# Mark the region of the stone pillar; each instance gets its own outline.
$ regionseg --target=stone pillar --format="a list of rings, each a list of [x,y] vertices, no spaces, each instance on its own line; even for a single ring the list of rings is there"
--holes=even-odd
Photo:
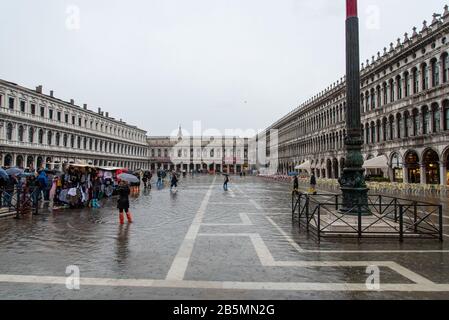
[[[408,168],[406,164],[403,164],[403,183],[409,183],[408,170]]]
[[[440,61],[437,62],[439,66],[440,71],[439,78],[439,83],[441,86],[444,82],[444,63],[443,59],[440,58]]]
[[[426,177],[426,167],[424,163],[420,163],[420,183],[424,185],[427,184]]]
[[[440,184],[443,186],[447,186],[447,169],[446,164],[443,160],[441,163],[440,161]]]

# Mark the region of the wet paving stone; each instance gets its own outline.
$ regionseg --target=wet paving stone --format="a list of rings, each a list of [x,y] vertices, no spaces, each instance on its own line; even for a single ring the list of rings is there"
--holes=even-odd
[[[292,223],[290,189],[288,184],[270,182],[253,177],[232,177],[228,193],[222,190],[222,177],[196,176],[181,179],[177,194],[171,193],[167,188],[142,191],[130,201],[135,222],[130,225],[119,226],[115,199],[103,201],[102,209],[64,210],[51,212],[44,209],[39,216],[0,220],[0,299],[338,299],[449,299],[449,238],[443,243],[433,240],[407,240],[403,243],[393,240],[356,240],[330,239],[319,242]],[[81,274],[81,291],[68,290],[65,286],[66,267],[71,265],[79,267]],[[381,292],[369,290],[365,283],[368,277],[367,267],[379,264]],[[444,206],[444,215],[449,216],[449,200],[432,198],[426,200]]]

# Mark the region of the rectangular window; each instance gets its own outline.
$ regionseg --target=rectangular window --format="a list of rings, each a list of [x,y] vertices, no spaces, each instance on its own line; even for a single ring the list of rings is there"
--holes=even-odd
[[[82,125],[82,120],[80,117],[78,120],[78,126],[81,127]]]
[[[45,107],[41,106],[40,109],[40,116],[43,117],[45,116]]]
[[[35,104],[31,104],[30,107],[31,110],[30,111],[32,115],[35,115],[36,113],[36,108]]]
[[[14,109],[14,105],[15,101],[14,98],[9,98],[9,109],[13,110]]]
[[[51,109],[49,109],[49,119],[53,120],[53,110]]]
[[[20,101],[20,110],[21,112],[25,112],[25,108],[26,106],[25,101]]]
[[[65,123],[68,123],[69,121],[69,115],[67,114],[65,114]]]
[[[60,111],[58,111],[57,114],[57,119],[60,123],[62,115]]]
[[[72,124],[75,125],[76,121],[76,120],[75,116],[72,116]]]
[[[3,105],[3,95],[0,95],[0,107],[4,106]]]

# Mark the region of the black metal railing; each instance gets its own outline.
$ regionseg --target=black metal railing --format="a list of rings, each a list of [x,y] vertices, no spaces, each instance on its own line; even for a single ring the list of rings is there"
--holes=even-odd
[[[402,241],[406,238],[422,238],[443,240],[443,214],[442,205],[437,205],[425,202],[391,197],[380,195],[370,195],[367,202],[342,211],[343,205],[342,194],[322,194],[312,195],[299,192],[292,192],[292,221],[298,221],[300,230],[304,225],[308,233],[313,233],[319,240],[323,237],[356,237],[360,238],[371,237],[395,237]]]
[[[0,188],[0,215],[9,214],[15,214],[16,218],[20,218],[20,216],[27,214],[38,214],[39,208],[39,203],[41,200],[41,192],[38,188],[30,189],[26,187],[14,186],[14,189]]]

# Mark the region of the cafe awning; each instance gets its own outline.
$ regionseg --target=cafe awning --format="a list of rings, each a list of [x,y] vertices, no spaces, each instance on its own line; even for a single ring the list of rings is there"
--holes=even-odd
[[[295,167],[295,170],[306,170],[310,171],[311,169],[311,165],[310,161],[307,161],[302,164]]]
[[[388,160],[386,156],[382,155],[369,160],[366,160],[363,166],[363,168],[368,169],[387,169],[388,167]]]

